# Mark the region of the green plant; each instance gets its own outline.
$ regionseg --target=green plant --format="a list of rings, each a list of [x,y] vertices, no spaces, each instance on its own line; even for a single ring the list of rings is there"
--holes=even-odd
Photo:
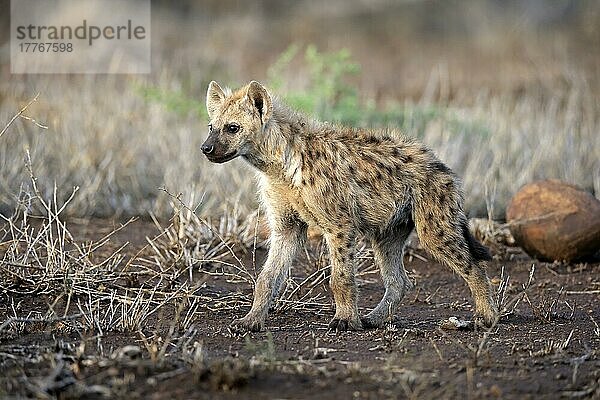
[[[352,60],[350,52],[345,49],[335,52],[325,53],[319,52],[314,45],[307,46],[304,55],[304,66],[307,70],[307,86],[301,90],[292,90],[284,85],[286,71],[299,52],[299,46],[294,44],[284,51],[269,69],[268,74],[269,86],[279,93],[283,93],[283,97],[291,107],[312,115],[320,119],[337,122],[354,124],[359,122],[361,112],[363,111],[355,88],[347,82],[348,77],[357,74],[360,70],[360,66]]]
[[[307,46],[303,58],[299,61],[300,46],[294,44],[285,49],[268,70],[268,84],[276,93],[280,93],[291,107],[311,115],[320,120],[360,127],[393,127],[412,136],[423,137],[427,126],[434,121],[439,121],[451,134],[486,136],[490,130],[482,121],[474,121],[460,117],[456,111],[433,104],[420,105],[392,103],[381,106],[371,99],[361,99],[356,89],[350,82],[351,78],[360,72],[360,67],[353,59],[347,48],[334,52],[321,52],[313,45]],[[285,84],[287,76],[297,72],[298,66],[306,72],[307,84],[301,89],[292,89]]]
[[[200,101],[191,97],[181,90],[172,90],[156,86],[144,85],[135,85],[134,88],[139,95],[146,101],[159,103],[165,106],[168,111],[184,116],[194,114],[205,120],[207,116],[204,100]]]

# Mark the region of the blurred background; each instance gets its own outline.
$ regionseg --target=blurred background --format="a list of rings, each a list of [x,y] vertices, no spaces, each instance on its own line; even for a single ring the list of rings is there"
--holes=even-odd
[[[481,0],[477,1],[427,0],[335,0],[324,2],[305,0],[268,0],[249,2],[228,0],[178,1],[156,0],[152,2],[152,73],[148,75],[11,75],[9,50],[10,2],[0,2],[0,127],[39,92],[39,98],[25,113],[49,128],[45,130],[25,119],[18,119],[0,139],[0,213],[9,214],[22,199],[29,183],[26,155],[30,151],[32,169],[43,196],[53,196],[55,185],[58,198],[68,199],[74,187],[80,187],[67,212],[77,217],[170,216],[172,199],[160,187],[174,193],[206,215],[232,214],[241,218],[257,210],[253,172],[240,160],[216,167],[205,160],[198,148],[206,136],[205,90],[210,79],[232,88],[257,79],[297,108],[320,119],[359,126],[391,127],[424,141],[463,178],[469,214],[503,219],[506,203],[519,186],[540,178],[560,178],[600,196],[600,2],[592,0]]]

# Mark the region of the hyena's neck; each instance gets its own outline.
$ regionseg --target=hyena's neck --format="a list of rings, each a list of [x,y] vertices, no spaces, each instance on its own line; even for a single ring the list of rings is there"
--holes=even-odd
[[[280,180],[284,180],[296,185],[300,185],[303,158],[302,154],[307,145],[307,140],[312,137],[310,133],[314,131],[317,123],[302,115],[293,111],[286,106],[278,102],[274,102],[273,115],[271,119],[264,127],[263,133],[258,141],[253,144],[253,149],[244,156],[248,162],[270,178]]]

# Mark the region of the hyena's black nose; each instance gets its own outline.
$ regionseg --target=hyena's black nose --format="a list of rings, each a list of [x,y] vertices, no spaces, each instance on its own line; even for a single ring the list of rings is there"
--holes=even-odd
[[[212,145],[203,144],[201,147],[201,151],[205,154],[211,154],[214,150],[214,146]]]

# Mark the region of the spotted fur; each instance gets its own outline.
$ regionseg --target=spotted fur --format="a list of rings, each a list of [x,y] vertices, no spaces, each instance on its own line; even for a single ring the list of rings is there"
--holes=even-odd
[[[396,132],[349,128],[318,122],[291,110],[279,100],[273,98],[263,86],[254,81],[235,92],[224,91],[213,81],[209,86],[206,102],[212,129],[202,149],[212,162],[224,162],[240,156],[258,170],[261,197],[268,214],[271,231],[269,255],[257,279],[252,307],[245,317],[235,322],[236,327],[246,330],[259,330],[263,327],[269,306],[285,281],[297,252],[304,246],[309,224],[322,229],[331,257],[331,288],[337,309],[329,328],[340,330],[378,327],[393,317],[404,295],[412,286],[403,265],[404,243],[415,227],[422,244],[434,257],[450,267],[465,279],[475,300],[476,314],[488,327],[496,321],[497,315],[488,278],[482,262],[490,259],[487,249],[474,239],[469,232],[463,206],[463,198],[458,177],[425,146]],[[370,240],[385,288],[382,300],[371,312],[361,318],[358,311],[358,291],[355,279],[355,242],[358,234]],[[241,128],[232,134],[232,126]]]

